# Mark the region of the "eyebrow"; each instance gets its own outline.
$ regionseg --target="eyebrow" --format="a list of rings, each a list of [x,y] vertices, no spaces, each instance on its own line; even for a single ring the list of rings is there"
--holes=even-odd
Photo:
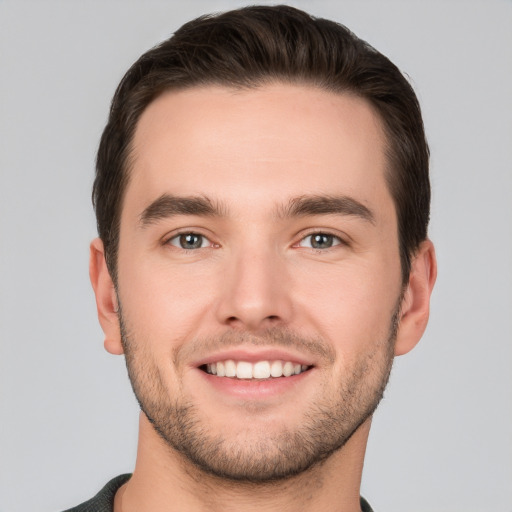
[[[279,208],[278,213],[278,217],[296,217],[320,215],[337,215],[354,216],[375,225],[375,216],[369,208],[360,202],[353,198],[348,196],[316,195],[306,195],[291,199],[286,206]]]
[[[338,215],[353,216],[374,224],[375,217],[372,211],[360,202],[348,196],[314,195],[305,195],[290,199],[287,204],[277,208],[277,218],[284,218],[301,217],[319,215]],[[144,227],[163,219],[179,215],[192,215],[204,217],[225,217],[227,213],[227,208],[205,196],[176,196],[165,193],[144,209],[140,216],[140,225]]]
[[[226,215],[226,210],[220,203],[216,203],[204,196],[195,196],[187,197],[168,194],[162,194],[159,198],[155,200],[147,207],[143,211],[140,215],[140,223],[143,228],[160,220],[178,215],[193,215],[205,217],[222,217]]]

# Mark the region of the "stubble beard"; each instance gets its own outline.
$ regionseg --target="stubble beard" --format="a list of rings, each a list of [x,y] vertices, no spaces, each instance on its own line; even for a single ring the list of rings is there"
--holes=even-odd
[[[235,436],[211,431],[210,424],[192,401],[182,396],[171,397],[158,368],[144,353],[130,335],[120,307],[119,312],[122,339],[130,381],[141,409],[159,435],[170,449],[178,452],[202,472],[227,480],[251,483],[268,483],[292,478],[321,463],[342,448],[363,423],[372,415],[381,400],[390,375],[398,326],[399,305],[392,315],[388,336],[374,346],[375,350],[354,365],[350,372],[344,374],[337,387],[325,382],[313,402],[305,405],[302,421],[292,429],[283,427],[280,431],[242,432]],[[275,329],[269,331],[264,340],[258,339],[257,344],[276,345],[275,338],[281,346],[285,338],[287,345],[310,345],[316,341],[299,338],[295,335]]]

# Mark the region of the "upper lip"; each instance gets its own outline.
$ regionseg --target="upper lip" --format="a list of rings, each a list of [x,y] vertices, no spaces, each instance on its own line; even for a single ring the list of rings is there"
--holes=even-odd
[[[227,349],[211,353],[193,362],[191,366],[199,367],[203,365],[229,360],[244,361],[254,363],[261,361],[273,361],[277,360],[288,361],[302,365],[313,366],[314,362],[312,357],[303,354],[297,353],[292,350],[272,347],[253,349],[245,347],[238,347],[240,348]]]

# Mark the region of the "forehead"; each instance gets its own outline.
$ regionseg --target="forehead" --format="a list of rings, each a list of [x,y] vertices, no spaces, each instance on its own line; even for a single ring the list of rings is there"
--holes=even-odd
[[[140,118],[133,140],[131,175],[124,200],[140,210],[163,193],[182,195],[204,195],[228,202],[250,204],[261,206],[306,194],[343,194],[353,196],[364,203],[390,200],[385,181],[385,137],[380,120],[367,101],[352,95],[327,92],[318,88],[285,84],[276,84],[245,90],[238,90],[217,86],[195,88],[165,93],[149,105]]]

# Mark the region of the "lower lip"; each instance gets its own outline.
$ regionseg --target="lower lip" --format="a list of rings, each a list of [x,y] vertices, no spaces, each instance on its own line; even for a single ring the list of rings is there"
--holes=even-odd
[[[215,389],[223,393],[248,400],[255,400],[269,398],[286,392],[294,388],[311,375],[313,369],[310,369],[300,374],[291,376],[265,379],[241,379],[215,376],[199,370],[205,380]]]

